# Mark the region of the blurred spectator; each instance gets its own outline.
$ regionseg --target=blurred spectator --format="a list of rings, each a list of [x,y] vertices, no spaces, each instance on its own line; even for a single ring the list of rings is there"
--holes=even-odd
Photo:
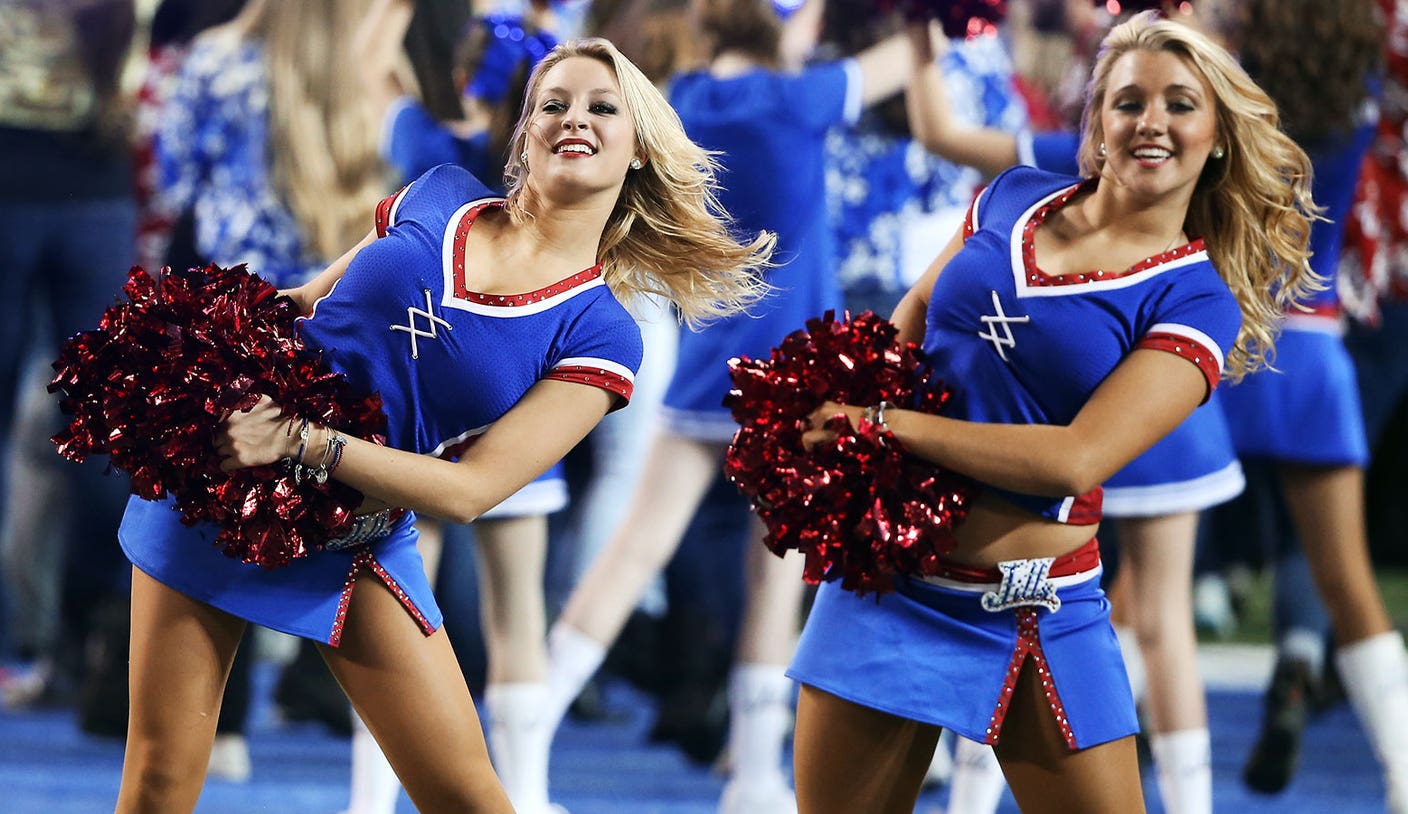
[[[0,308],[0,450],[8,450],[15,467],[0,467],[0,493],[6,498],[5,529],[0,545],[14,653],[28,668],[5,683],[7,704],[70,701],[83,669],[83,643],[94,621],[125,588],[126,571],[114,542],[126,489],[124,478],[103,476],[104,461],[65,466],[46,439],[59,429],[59,416],[33,378],[22,375],[33,359],[52,359],[63,339],[96,323],[134,259],[135,210],[128,142],[129,114],[118,83],[136,27],[132,0],[49,1],[7,0],[0,3],[0,261],[11,287]],[[29,408],[34,419],[16,435],[16,407],[40,399]],[[83,501],[83,512],[63,509],[69,499]],[[56,495],[47,480],[57,466]]]

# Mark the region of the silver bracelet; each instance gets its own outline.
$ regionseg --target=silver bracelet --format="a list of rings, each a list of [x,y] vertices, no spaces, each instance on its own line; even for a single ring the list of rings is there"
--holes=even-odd
[[[870,424],[874,426],[882,433],[890,433],[891,431],[886,422],[885,413],[887,409],[894,408],[895,405],[887,401],[882,400],[877,405],[865,408],[863,415],[864,419]]]

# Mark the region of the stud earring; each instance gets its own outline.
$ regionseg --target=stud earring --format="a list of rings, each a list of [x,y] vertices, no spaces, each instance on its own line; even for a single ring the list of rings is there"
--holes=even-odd
[[[633,158],[629,165],[632,170],[639,170],[643,166],[641,160],[638,158]]]
[[[1219,145],[1220,146],[1215,146],[1211,152],[1211,157],[1214,159],[1222,159],[1226,153],[1223,147]]]
[[[1100,142],[1097,148],[1097,152],[1098,156],[1102,158],[1107,156],[1107,150],[1106,146],[1104,142]]]
[[[526,149],[521,152],[519,157],[522,165],[527,169],[528,161],[528,155]]]

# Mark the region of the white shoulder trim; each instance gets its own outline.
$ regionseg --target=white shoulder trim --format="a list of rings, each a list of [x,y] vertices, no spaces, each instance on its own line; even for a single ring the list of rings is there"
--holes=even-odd
[[[1224,353],[1215,340],[1205,333],[1193,327],[1178,323],[1157,323],[1149,328],[1147,333],[1165,333],[1183,337],[1207,349],[1214,357],[1217,363],[1217,369],[1221,370],[1225,363]]]

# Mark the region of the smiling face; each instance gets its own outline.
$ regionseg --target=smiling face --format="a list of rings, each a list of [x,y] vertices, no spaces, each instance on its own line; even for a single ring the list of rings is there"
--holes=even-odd
[[[552,65],[541,78],[534,95],[525,144],[529,180],[542,192],[555,189],[574,194],[619,190],[633,158],[637,157],[636,133],[633,119],[625,104],[619,84],[609,66],[593,57],[572,56]]]
[[[1181,56],[1171,51],[1139,49],[1124,54],[1111,66],[1100,115],[1102,138],[1106,151],[1102,175],[1113,176],[1124,188],[1147,200],[1163,199],[1170,195],[1188,201],[1218,139],[1216,110],[1217,102],[1205,79]]]

